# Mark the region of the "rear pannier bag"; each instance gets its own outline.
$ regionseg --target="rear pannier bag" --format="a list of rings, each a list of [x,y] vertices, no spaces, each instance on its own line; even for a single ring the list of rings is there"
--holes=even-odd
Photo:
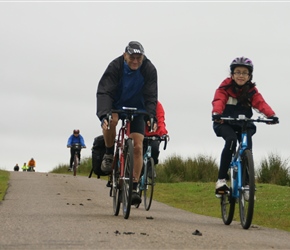
[[[101,170],[101,166],[102,160],[106,150],[105,148],[105,144],[103,135],[101,135],[95,138],[94,139],[92,150],[92,169],[91,173],[94,172],[94,174],[96,174],[99,179],[100,177],[101,176],[105,176],[109,175],[105,173]],[[91,174],[90,175],[89,177],[91,177]]]

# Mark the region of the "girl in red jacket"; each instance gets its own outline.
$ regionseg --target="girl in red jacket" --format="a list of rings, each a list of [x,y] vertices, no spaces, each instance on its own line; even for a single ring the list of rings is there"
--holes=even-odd
[[[233,151],[236,149],[236,144],[240,137],[241,127],[239,122],[229,122],[220,120],[221,117],[228,117],[228,116],[237,118],[241,114],[249,118],[253,117],[252,108],[264,114],[268,118],[274,119],[272,124],[279,123],[279,119],[275,115],[275,113],[272,109],[266,102],[252,81],[253,73],[253,65],[250,59],[243,57],[239,57],[234,59],[230,65],[231,72],[229,77],[224,80],[216,91],[212,103],[213,108],[212,113],[213,127],[214,131],[218,137],[223,137],[225,144],[221,156],[218,180],[216,183],[216,190],[225,190],[229,188],[226,184],[226,179],[228,179],[228,174],[227,174]],[[252,122],[248,128],[248,147],[252,150],[252,135],[254,135],[256,131],[256,127]]]

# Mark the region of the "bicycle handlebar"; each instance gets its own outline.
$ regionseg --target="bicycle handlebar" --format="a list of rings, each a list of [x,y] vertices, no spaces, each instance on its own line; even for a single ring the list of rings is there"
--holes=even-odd
[[[166,150],[167,144],[168,140],[169,142],[169,137],[168,135],[160,136],[155,135],[153,136],[146,136],[143,138],[147,140],[151,140],[155,141],[157,140],[161,142],[164,141],[164,145],[163,150]]]
[[[271,119],[258,117],[257,119],[248,118],[244,115],[240,115],[236,118],[230,117],[222,117],[219,119],[224,120],[240,121],[246,121],[257,122],[261,122],[265,123],[269,122],[273,122],[275,120]]]
[[[81,146],[81,144],[79,143],[75,143],[67,147],[72,148],[78,149],[83,148],[87,148],[85,146]]]
[[[148,112],[144,111],[137,110],[137,108],[133,107],[122,107],[122,109],[121,110],[117,110],[113,109],[107,114],[108,124],[108,129],[110,129],[110,122],[112,118],[112,113],[124,114],[127,116],[123,119],[129,119],[131,121],[133,120],[133,116],[134,114],[145,115],[150,117],[150,114]],[[150,119],[150,132],[153,132],[153,126],[154,120],[152,116]],[[131,117],[128,117],[129,116]]]

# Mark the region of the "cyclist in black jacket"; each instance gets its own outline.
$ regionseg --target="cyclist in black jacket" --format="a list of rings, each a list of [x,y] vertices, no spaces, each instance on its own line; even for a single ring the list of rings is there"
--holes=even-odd
[[[149,122],[150,118],[154,118],[154,129],[156,130],[157,126],[156,121],[156,106],[158,94],[157,83],[157,71],[155,67],[145,55],[143,46],[138,41],[131,41],[126,47],[124,53],[109,64],[99,82],[97,90],[97,115],[101,122],[106,148],[106,152],[104,156],[101,168],[105,172],[111,172],[114,150],[114,142],[116,135],[116,128],[118,121],[118,114],[113,113],[109,131],[108,126],[107,115],[111,109],[120,109],[124,106],[129,107],[134,107],[141,111],[147,111],[151,117],[145,117]],[[132,121],[130,129],[131,131],[130,137],[134,140],[134,178],[133,185],[132,204],[137,204],[141,202],[141,198],[136,191],[143,162],[142,156],[143,150],[143,143],[145,127],[144,116],[139,115]]]

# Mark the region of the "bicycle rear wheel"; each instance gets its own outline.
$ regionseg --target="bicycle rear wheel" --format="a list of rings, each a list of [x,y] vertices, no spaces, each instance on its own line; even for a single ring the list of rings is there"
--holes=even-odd
[[[133,145],[132,140],[130,137],[127,141],[126,139],[124,154],[125,165],[124,168],[124,178],[122,188],[122,201],[123,215],[125,219],[128,219],[130,214],[132,196],[133,184],[133,169],[134,165],[133,152]]]
[[[73,176],[77,176],[76,175],[77,168],[79,164],[79,159],[77,154],[76,152],[74,156],[73,169]]]
[[[251,150],[247,149],[243,152],[242,159],[242,187],[239,191],[239,198],[240,218],[242,226],[244,229],[248,229],[250,226],[252,222],[253,214],[254,210],[255,190],[255,184],[254,165],[253,158]],[[245,193],[248,192],[248,194]]]
[[[152,157],[147,161],[147,162],[144,173],[145,180],[144,197],[144,203],[145,209],[148,211],[150,209],[152,201],[154,188],[155,182],[154,180],[155,176],[154,177],[155,172],[154,165],[154,161]]]
[[[120,197],[121,196],[120,193],[119,176],[120,172],[119,171],[119,156],[120,155],[116,154],[114,160],[114,165],[112,175],[112,188],[113,206],[113,211],[115,216],[118,216],[119,214],[121,200]]]

